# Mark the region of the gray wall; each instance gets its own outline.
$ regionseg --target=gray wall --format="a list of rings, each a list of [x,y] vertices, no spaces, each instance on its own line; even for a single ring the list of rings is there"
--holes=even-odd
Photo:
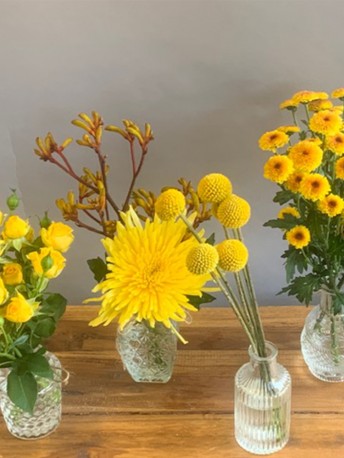
[[[280,257],[285,245],[278,230],[263,228],[262,224],[278,212],[272,200],[276,187],[262,178],[262,167],[268,155],[258,149],[257,140],[264,131],[289,121],[287,114],[278,110],[279,103],[301,89],[330,91],[344,85],[343,41],[344,1],[265,0],[219,1],[168,0],[108,1],[11,0],[0,2],[0,151],[1,155],[0,188],[2,206],[9,186],[20,189],[27,216],[34,216],[48,209],[55,219],[60,218],[53,202],[75,186],[69,178],[50,165],[38,160],[33,151],[35,137],[44,135],[50,130],[61,140],[70,135],[77,139],[80,131],[69,123],[80,111],[98,110],[108,123],[119,124],[122,118],[130,118],[142,125],[146,120],[152,124],[156,137],[138,185],[158,191],[161,186],[175,183],[178,177],[185,176],[195,182],[205,173],[220,171],[230,176],[236,193],[251,201],[253,216],[244,233],[250,250],[250,262],[260,304],[294,304],[296,299],[274,295],[284,284],[284,270]],[[67,296],[71,303],[79,303],[90,294],[93,281],[85,260],[102,253],[99,237],[76,229],[76,241],[68,256],[68,266],[63,275],[53,286]],[[112,167],[111,190],[119,201],[123,198],[130,169],[123,143],[114,140],[109,146]],[[76,167],[94,165],[89,155],[78,147],[73,147]]]

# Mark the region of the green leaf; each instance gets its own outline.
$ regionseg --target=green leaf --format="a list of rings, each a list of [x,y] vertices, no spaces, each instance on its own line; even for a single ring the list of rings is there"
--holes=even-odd
[[[267,227],[285,229],[283,230],[288,230],[299,224],[300,224],[300,219],[292,215],[285,215],[283,219],[281,218],[270,220],[266,222],[263,226]]]
[[[199,310],[201,304],[213,302],[216,298],[213,296],[207,293],[203,292],[201,297],[198,296],[188,295],[189,303],[195,307]]]
[[[56,324],[53,318],[48,317],[41,319],[38,321],[36,326],[34,330],[34,333],[38,336],[46,338],[51,336],[54,332],[56,327]]]
[[[53,316],[54,320],[57,321],[61,318],[65,311],[67,303],[67,300],[62,295],[57,293],[53,293],[44,299],[43,304],[41,308],[41,313]]]
[[[108,271],[107,266],[104,260],[99,257],[96,258],[87,260],[87,263],[90,269],[94,275],[94,279],[98,282],[102,281],[105,277]]]
[[[318,291],[321,287],[322,283],[322,278],[317,275],[311,273],[304,276],[300,276],[293,279],[288,286],[282,289],[278,294],[287,293],[294,296],[301,302],[307,305],[311,302],[312,298],[314,292]]]
[[[26,358],[28,370],[35,375],[51,379],[53,378],[53,371],[48,362],[46,358],[42,355],[34,353],[34,354],[30,355]]]
[[[213,233],[207,238],[205,243],[207,243],[211,245],[214,245],[215,243],[215,233]]]
[[[19,375],[16,371],[12,370],[8,376],[7,381],[7,393],[11,401],[17,406],[26,412],[32,414],[37,397],[37,384],[35,379],[33,375],[29,372]]]
[[[295,195],[293,192],[286,190],[281,190],[283,191],[278,191],[273,199],[273,201],[282,205],[286,203],[291,200],[294,200]]]

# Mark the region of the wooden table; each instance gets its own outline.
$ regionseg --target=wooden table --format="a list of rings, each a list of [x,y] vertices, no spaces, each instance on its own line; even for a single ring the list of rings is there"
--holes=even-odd
[[[116,458],[174,458],[241,458],[253,456],[237,446],[233,433],[233,377],[238,368],[247,361],[247,340],[229,308],[207,308],[193,315],[193,324],[182,326],[182,334],[190,343],[186,345],[180,344],[172,379],[166,384],[136,384],[124,370],[114,345],[115,326],[92,328],[87,324],[96,314],[96,308],[89,306],[70,306],[48,346],[51,351],[55,352],[71,375],[68,386],[64,388],[62,421],[58,430],[46,438],[36,441],[22,441],[11,437],[2,421],[0,428],[0,458],[40,458]],[[275,456],[281,458],[324,458],[344,456],[344,384],[331,384],[319,381],[308,372],[300,353],[299,336],[308,310],[304,307],[261,307],[267,338],[279,347],[279,361],[289,369],[293,380],[291,437],[287,446]]]

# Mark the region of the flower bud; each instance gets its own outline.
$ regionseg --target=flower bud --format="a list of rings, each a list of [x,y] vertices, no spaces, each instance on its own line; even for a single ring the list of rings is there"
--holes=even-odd
[[[41,220],[40,218],[40,227],[43,228],[47,229],[51,224],[51,222],[52,222],[48,216],[48,212],[46,211],[45,210],[44,216]]]
[[[49,254],[44,257],[43,257],[41,261],[41,265],[43,270],[43,272],[47,272],[50,268],[51,269],[54,264],[52,257],[51,258],[50,254]]]
[[[14,211],[18,206],[20,202],[20,198],[17,196],[16,191],[15,189],[11,189],[12,193],[7,199],[6,202],[8,207],[10,211]]]

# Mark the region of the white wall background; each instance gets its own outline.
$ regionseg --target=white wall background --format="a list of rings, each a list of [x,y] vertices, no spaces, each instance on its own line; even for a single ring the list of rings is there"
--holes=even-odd
[[[1,205],[5,199],[8,187],[19,187],[27,216],[42,214],[47,208],[55,219],[61,218],[53,202],[75,186],[71,179],[51,165],[39,160],[33,152],[35,138],[51,131],[61,141],[68,136],[78,138],[80,131],[69,123],[80,112],[100,111],[106,123],[119,124],[123,118],[131,118],[141,125],[146,121],[151,123],[156,137],[138,185],[158,192],[162,186],[174,184],[179,176],[185,176],[196,183],[203,174],[218,171],[230,176],[236,193],[251,201],[253,216],[245,231],[258,298],[261,304],[284,304],[297,302],[294,298],[275,295],[284,284],[284,269],[280,257],[285,247],[279,231],[261,227],[263,223],[275,215],[278,209],[272,202],[276,187],[262,178],[262,167],[268,155],[258,149],[257,140],[263,132],[290,121],[286,113],[278,109],[279,103],[301,89],[330,91],[344,85],[343,37],[344,1],[290,0],[180,0],[128,0],[124,1],[78,0],[2,0],[0,4],[0,181]],[[68,256],[68,265],[62,277],[50,285],[68,297],[70,303],[79,303],[88,296],[94,283],[85,260],[103,253],[98,236],[76,229],[76,241]],[[124,144],[118,139],[110,143],[112,193],[121,202],[129,177],[129,161]],[[94,165],[85,149],[73,147],[76,168]]]

